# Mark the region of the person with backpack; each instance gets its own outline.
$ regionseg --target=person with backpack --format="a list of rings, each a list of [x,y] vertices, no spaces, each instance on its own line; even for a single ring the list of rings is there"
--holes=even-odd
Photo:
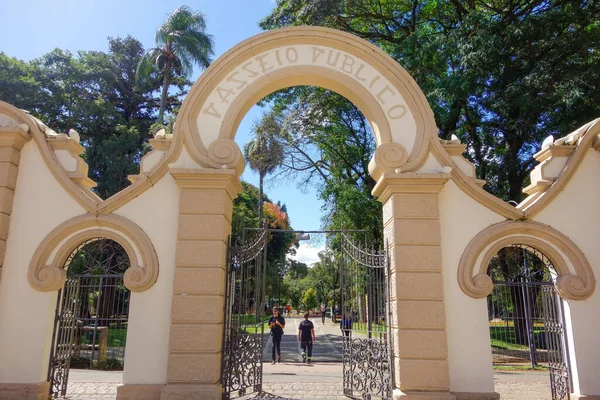
[[[279,315],[279,308],[274,306],[273,310],[273,314],[268,321],[268,325],[271,330],[272,342],[272,364],[276,364],[276,352],[277,354],[277,362],[281,362],[281,350],[280,348],[282,336],[284,332],[285,324],[285,320],[283,316]]]
[[[304,363],[311,364],[313,344],[315,340],[314,325],[309,319],[309,314],[308,312],[304,314],[304,319],[299,325],[298,336],[298,340],[301,344],[302,352],[302,362]]]

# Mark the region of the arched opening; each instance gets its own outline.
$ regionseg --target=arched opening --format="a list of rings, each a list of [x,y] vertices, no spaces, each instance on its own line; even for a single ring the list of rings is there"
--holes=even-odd
[[[80,381],[89,381],[95,379],[81,370],[123,371],[131,292],[124,284],[125,271],[130,267],[130,259],[125,249],[117,241],[104,237],[96,237],[80,243],[68,256],[64,264],[66,279],[64,286],[58,291],[57,303],[48,374],[48,379],[51,383],[50,389],[52,398],[68,395],[68,391]],[[120,381],[120,374],[115,374],[115,382]],[[116,382],[113,386],[116,394]],[[102,379],[106,380],[106,373]]]
[[[349,393],[385,398],[391,396],[391,352],[388,297],[386,253],[375,251],[384,247],[381,204],[370,194],[376,182],[369,172],[369,165],[377,146],[377,137],[362,108],[329,87],[293,86],[288,83],[283,90],[262,92],[264,97],[253,98],[263,107],[244,107],[248,114],[238,116],[236,142],[241,150],[257,136],[254,121],[261,123],[266,119],[272,129],[267,135],[283,148],[281,165],[267,179],[266,192],[271,201],[263,207],[266,215],[284,204],[291,221],[288,227],[279,226],[276,218],[264,215],[267,230],[261,229],[258,220],[251,223],[247,213],[237,210],[253,195],[247,183],[259,183],[250,166],[242,176],[244,190],[234,202],[232,244],[229,251],[222,381],[226,398],[235,398],[261,389],[271,395],[288,397],[293,395],[283,372],[296,373],[300,367],[307,380],[321,380],[336,388],[339,396]],[[287,242],[292,253],[307,246],[319,253],[317,260],[301,262],[289,253],[278,259],[280,242]],[[305,311],[309,313],[316,337],[314,345],[298,338]],[[278,339],[267,322],[273,317],[275,308],[279,308],[285,320],[285,333]],[[338,102],[339,115],[330,115],[323,105],[324,100]],[[293,188],[294,184],[311,187],[312,198]],[[326,376],[317,376],[309,362],[327,370]],[[338,207],[347,207],[346,220],[338,219]],[[321,206],[330,218],[322,222],[319,216]],[[316,204],[320,195],[319,206],[309,206],[300,203]],[[256,200],[246,208],[256,208]],[[252,351],[259,347],[261,355]]]
[[[496,372],[496,391],[502,395],[510,393],[511,387],[505,381],[518,380],[535,381],[527,387],[531,392],[526,395],[532,398],[546,398],[551,391],[553,399],[568,399],[571,392],[563,300],[558,294],[555,284],[557,273],[552,261],[546,254],[531,245],[517,244],[500,248],[490,260],[487,272],[493,283],[493,290],[487,297],[489,325],[493,364]],[[548,372],[550,376],[550,390],[548,386]]]

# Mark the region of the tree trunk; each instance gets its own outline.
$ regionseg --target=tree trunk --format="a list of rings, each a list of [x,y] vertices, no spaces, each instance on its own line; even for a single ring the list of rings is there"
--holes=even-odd
[[[170,83],[170,63],[168,63],[164,71],[163,85],[162,89],[158,119],[159,124],[164,124],[164,114],[166,107],[166,101],[168,94],[168,90]]]
[[[259,224],[259,228],[263,228],[263,186],[264,176],[265,174],[261,172],[259,175],[259,202],[258,206]]]

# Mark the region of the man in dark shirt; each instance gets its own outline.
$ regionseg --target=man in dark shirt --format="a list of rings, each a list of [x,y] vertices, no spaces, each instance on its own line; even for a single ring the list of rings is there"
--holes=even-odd
[[[284,317],[279,315],[279,310],[276,306],[273,310],[273,316],[271,316],[268,322],[269,328],[271,329],[272,343],[272,364],[276,364],[276,352],[277,354],[277,362],[281,362],[281,351],[280,349],[281,339],[284,332],[283,330],[285,327],[285,321]]]
[[[298,339],[301,342],[303,362],[311,363],[313,343],[315,340],[314,326],[312,322],[308,320],[309,316],[308,312],[304,314],[304,320],[299,324]]]

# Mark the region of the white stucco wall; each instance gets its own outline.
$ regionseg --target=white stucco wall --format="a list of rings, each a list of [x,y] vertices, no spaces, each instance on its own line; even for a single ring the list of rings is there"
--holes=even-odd
[[[494,391],[493,372],[486,299],[475,299],[468,296],[460,289],[457,278],[459,262],[464,249],[477,233],[493,224],[501,222],[505,219],[478,203],[460,190],[453,181],[449,181],[440,194],[440,215],[442,255],[444,275],[444,285],[448,346],[448,357],[450,372],[450,391],[455,392],[470,392],[489,393]]]
[[[593,270],[597,282],[595,292],[589,299],[582,301],[568,301],[566,313],[571,320],[566,323],[572,326],[572,331],[568,332],[570,345],[570,355],[575,394],[600,395],[600,347],[598,341],[600,326],[600,264],[600,180],[598,176],[600,169],[600,152],[590,149],[576,172],[564,190],[542,211],[533,219],[551,226],[569,237],[584,253]]]
[[[42,293],[32,289],[27,280],[27,272],[33,254],[40,243],[49,232],[65,220],[84,213],[84,209],[65,191],[47,168],[34,142],[30,141],[24,147],[22,151],[9,231],[0,289],[0,382],[25,383],[35,383],[46,380],[57,292]]]
[[[141,195],[119,209],[114,213],[128,218],[142,228],[152,241],[159,260],[159,273],[157,281],[153,287],[143,293],[132,293],[130,305],[123,382],[127,384],[155,384],[166,383],[171,307],[173,288],[174,267],[179,207],[179,190],[173,178],[168,174]]]

